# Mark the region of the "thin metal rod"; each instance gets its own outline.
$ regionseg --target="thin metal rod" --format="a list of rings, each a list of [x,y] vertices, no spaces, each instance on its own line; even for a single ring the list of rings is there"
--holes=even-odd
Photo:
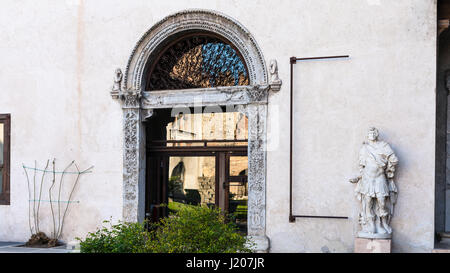
[[[290,176],[290,193],[289,214],[289,222],[295,222],[295,219],[292,214],[292,180],[293,151],[293,66],[295,62],[296,57],[291,57],[290,62],[290,168],[289,172]]]
[[[294,215],[291,217],[298,218],[325,218],[329,219],[327,218],[334,219],[348,219],[348,217],[342,216],[321,216],[305,215]]]
[[[299,215],[295,216],[292,212],[293,194],[292,188],[293,180],[293,98],[294,100],[293,93],[293,66],[297,61],[312,60],[328,59],[341,58],[348,58],[350,55],[338,55],[336,56],[312,57],[306,57],[302,58],[292,57],[290,59],[290,169],[289,173],[290,177],[289,190],[290,188],[289,199],[289,222],[295,222],[295,218],[329,218],[344,219],[348,219],[348,217],[334,216],[313,216]]]
[[[318,57],[312,57],[298,58],[292,57],[296,59],[294,60],[301,60],[299,61],[306,60],[313,60],[322,59],[339,58],[347,58],[350,56],[348,55],[340,55],[336,56],[332,56]]]

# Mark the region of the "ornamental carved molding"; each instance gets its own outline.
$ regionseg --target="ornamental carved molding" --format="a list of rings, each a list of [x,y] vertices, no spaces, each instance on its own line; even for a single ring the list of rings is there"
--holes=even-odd
[[[251,235],[265,235],[265,223],[266,201],[265,197],[266,193],[266,129],[267,105],[263,104],[248,104],[245,111],[249,118],[248,129],[248,146],[248,177],[249,199],[248,204],[249,208],[248,213],[250,222],[248,226],[250,236]]]
[[[125,72],[125,86],[127,89],[140,90],[143,88],[142,81],[145,67],[151,55],[169,39],[174,35],[191,30],[212,32],[221,35],[233,44],[241,54],[248,68],[250,85],[255,85],[259,84],[263,85],[268,83],[268,76],[264,59],[260,49],[253,37],[247,29],[234,19],[216,11],[196,9],[182,11],[166,17],[157,23],[144,34],[137,43],[127,64]]]
[[[185,89],[156,91],[145,91],[141,93],[140,108],[143,109],[168,108],[183,106],[186,107],[200,106],[219,105],[225,106],[230,105],[264,104],[268,104],[268,93],[270,89],[270,85],[257,85],[255,86],[230,86],[210,88]]]
[[[123,191],[124,207],[123,220],[129,222],[136,221],[138,212],[135,204],[137,200],[139,176],[139,109],[124,109],[124,123],[123,125],[124,137],[123,180]]]

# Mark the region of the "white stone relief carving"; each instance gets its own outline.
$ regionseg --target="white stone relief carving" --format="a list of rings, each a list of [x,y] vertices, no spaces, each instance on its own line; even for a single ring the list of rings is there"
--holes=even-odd
[[[269,85],[259,86],[235,86],[208,88],[186,89],[158,91],[146,91],[142,92],[141,107],[143,109],[176,107],[180,105],[187,106],[229,105],[240,105],[252,103],[267,103],[267,96],[269,89]]]
[[[140,133],[141,124],[140,119],[141,112],[140,108],[141,92],[138,90],[122,90],[122,77],[123,77],[120,67],[115,72],[114,84],[111,91],[112,98],[119,99],[122,105],[123,113],[124,150],[123,161],[123,221],[130,222],[134,222],[138,220],[138,206],[139,178],[140,152],[140,145],[142,141]],[[150,115],[147,111],[146,116]]]
[[[391,238],[392,234],[392,230],[390,224],[394,211],[394,206],[397,200],[397,188],[393,180],[398,160],[394,152],[388,143],[378,140],[379,132],[375,127],[371,127],[368,132],[368,141],[364,142],[359,154],[360,174],[359,176],[350,180],[351,183],[356,183],[355,193],[362,206],[359,216],[359,220],[362,230],[358,233],[358,237],[365,238]]]
[[[121,94],[122,89],[121,88],[122,80],[123,76],[122,72],[120,68],[117,68],[115,72],[114,83],[114,84],[110,93],[111,93],[111,95],[114,99],[118,99]]]
[[[267,104],[249,104],[246,108],[246,113],[249,117],[248,130],[249,138],[248,143],[249,147],[248,162],[248,186],[249,190],[248,211],[248,216],[249,220],[248,231],[249,235],[254,235],[265,236],[265,223],[266,201],[265,197],[266,185],[266,153],[265,149],[266,137],[266,126]]]
[[[247,87],[247,92],[249,100],[250,103],[265,102],[267,102],[267,98],[269,86],[267,85],[262,86],[260,85],[255,85],[248,88]]]
[[[123,212],[123,221],[132,222],[136,221],[138,213],[137,200],[139,172],[139,120],[139,109],[124,109],[124,168],[123,172],[124,186],[123,200],[124,204]]]
[[[127,91],[123,92],[122,96],[120,96],[123,102],[122,108],[140,108],[141,91],[131,90],[125,90]]]
[[[270,62],[269,72],[270,74],[270,79],[269,83],[270,87],[270,90],[277,92],[281,89],[281,86],[282,82],[279,78],[278,72],[278,68],[277,61],[274,59],[273,58]]]

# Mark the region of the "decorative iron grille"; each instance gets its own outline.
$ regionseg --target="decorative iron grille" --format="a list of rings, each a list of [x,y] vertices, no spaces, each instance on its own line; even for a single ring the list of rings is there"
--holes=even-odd
[[[183,38],[172,44],[162,51],[161,55],[151,67],[147,83],[146,90],[167,90],[197,88],[203,88],[223,86],[249,85],[248,73],[245,65],[240,55],[231,45],[216,37],[208,35],[197,35]]]

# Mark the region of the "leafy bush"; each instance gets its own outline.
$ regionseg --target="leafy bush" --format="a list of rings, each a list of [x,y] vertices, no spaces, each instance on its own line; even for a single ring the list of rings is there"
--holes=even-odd
[[[236,225],[228,220],[220,210],[197,206],[183,206],[178,209],[176,213],[167,218],[163,218],[160,223],[152,224],[150,231],[147,231],[146,223],[120,223],[115,225],[111,225],[111,229],[104,227],[93,233],[89,233],[86,239],[80,242],[81,252],[96,253],[110,253],[117,252],[140,253],[144,252],[159,253],[224,253],[251,252],[252,243],[247,240],[246,237],[238,233]]]
[[[147,242],[150,237],[150,233],[147,231],[145,223],[124,223],[120,222],[114,225],[109,221],[105,221],[102,223],[109,223],[111,227],[107,228],[104,226],[95,232],[90,232],[84,241],[79,238],[75,238],[80,241],[80,251],[84,253],[136,253],[145,252]]]
[[[246,238],[237,232],[237,228],[235,224],[227,220],[227,219],[219,209],[212,209],[207,207],[193,206],[181,207],[172,217],[162,219],[153,235],[153,240],[149,241],[149,248],[152,252],[165,253],[224,253],[251,252],[251,245]]]

